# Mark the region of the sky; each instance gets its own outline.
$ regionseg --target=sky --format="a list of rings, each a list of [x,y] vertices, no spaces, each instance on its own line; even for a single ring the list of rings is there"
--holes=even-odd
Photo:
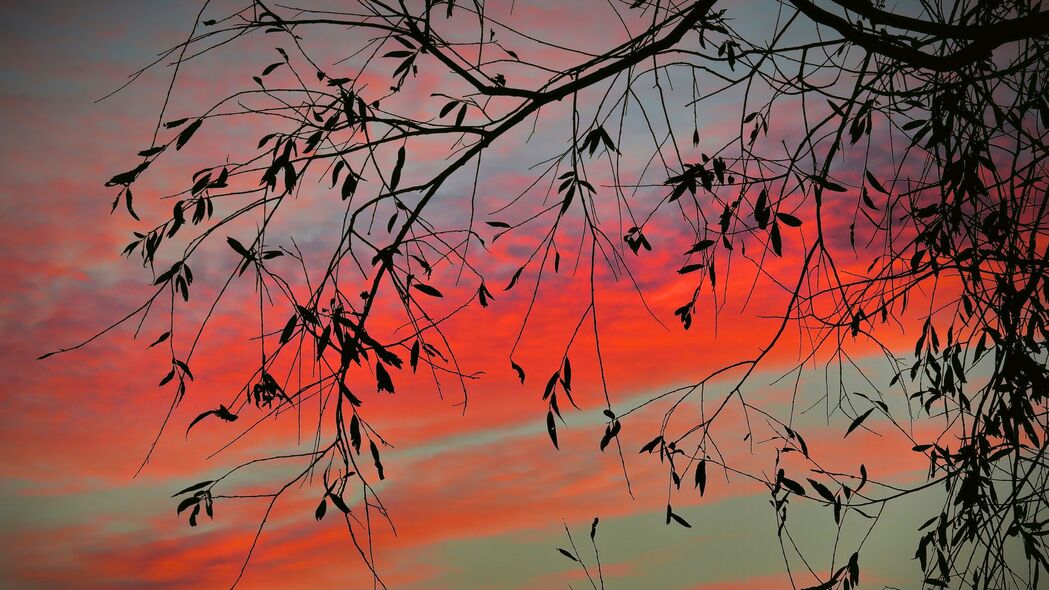
[[[119,254],[139,224],[109,207],[115,193],[102,185],[149,143],[170,70],[151,70],[125,91],[96,102],[185,35],[199,7],[196,2],[40,2],[9,4],[0,23],[0,170],[3,174],[0,238],[0,373],[0,588],[222,588],[236,580],[265,506],[257,502],[218,503],[215,518],[190,528],[171,494],[249,459],[309,446],[292,411],[210,459],[236,432],[208,422],[183,435],[189,420],[235,392],[255,351],[246,306],[223,305],[193,364],[198,378],[147,466],[135,476],[167,410],[171,392],[155,385],[166,370],[164,350],[146,348],[164,322],[149,320],[136,340],[133,328],[121,327],[83,349],[37,362],[41,354],[79,341],[134,309],[150,292],[148,272]],[[597,542],[607,589],[723,590],[788,585],[767,490],[742,478],[714,472],[706,493],[674,493],[675,511],[692,524],[691,528],[665,525],[666,476],[656,459],[635,453],[650,437],[665,407],[645,407],[620,435],[635,496],[629,495],[616,454],[597,450],[605,420],[596,360],[584,342],[574,353],[579,411],[566,412],[558,451],[547,438],[539,390],[586,302],[580,278],[566,273],[543,284],[543,311],[530,321],[516,359],[530,371],[523,387],[506,362],[528,300],[524,291],[499,292],[491,309],[471,309],[448,324],[464,363],[485,375],[472,385],[465,413],[454,390],[442,396],[424,380],[402,377],[396,395],[367,395],[371,415],[395,447],[383,452],[388,478],[377,487],[397,529],[375,527],[376,564],[390,589],[504,589],[589,587],[582,569],[556,550],[569,544],[566,527],[591,568],[590,523],[599,516]],[[635,269],[658,322],[648,315],[627,284],[601,275],[606,365],[616,408],[626,409],[757,350],[763,336],[771,334],[783,295],[774,289],[760,289],[747,300],[748,274],[741,270],[717,325],[707,314],[685,333],[671,313],[692,287],[674,273],[689,239],[667,225],[649,237],[662,246]],[[270,517],[239,588],[364,588],[372,579],[336,519],[314,520],[319,482],[292,491]],[[860,462],[885,481],[919,481],[926,468],[905,437],[877,426],[840,439],[851,417],[819,409],[799,418],[809,444],[830,466],[854,471]],[[901,586],[921,575],[911,558],[916,525],[939,498],[930,493],[892,506],[863,545],[865,582]],[[272,50],[245,42],[191,67],[173,97],[172,117],[190,113],[228,89],[250,85],[250,75],[272,61]],[[556,145],[556,125],[527,142],[516,136],[495,147],[485,165],[481,202],[489,210],[523,187],[530,166]],[[261,128],[203,129],[194,151],[144,181],[139,206],[143,217],[169,206],[154,198],[184,181],[199,156],[222,157],[229,142],[262,136]],[[597,13],[552,3],[529,3],[516,15],[551,37],[588,45],[611,37]],[[819,367],[789,373],[796,358],[787,351],[756,371],[747,393],[780,410],[790,403],[791,385],[817,395],[826,385]],[[284,228],[300,237],[307,253],[321,253],[338,215],[316,189],[300,199],[297,217]],[[812,567],[825,576],[835,531],[828,512],[800,500],[791,505],[797,541],[821,557]],[[514,273],[514,261],[536,238],[527,234],[503,237],[484,264],[500,285]],[[730,429],[723,450],[739,464],[769,470],[767,448],[754,450]],[[185,316],[190,322],[232,259],[225,249],[213,265],[197,268],[203,288]],[[265,489],[296,467],[277,462],[236,480],[243,489]],[[727,132],[719,113],[733,104],[729,98],[702,108],[700,130],[705,140]],[[786,278],[802,250],[796,238],[767,270]],[[885,385],[889,377],[872,349],[857,348],[856,359]],[[855,546],[865,529],[856,521],[844,530],[842,546]],[[230,301],[252,301],[251,284],[235,286]],[[803,568],[794,570],[800,587],[817,583]],[[465,211],[451,206],[438,215],[460,220]],[[769,16],[751,6],[740,10],[758,20]],[[725,420],[742,425],[738,411]]]

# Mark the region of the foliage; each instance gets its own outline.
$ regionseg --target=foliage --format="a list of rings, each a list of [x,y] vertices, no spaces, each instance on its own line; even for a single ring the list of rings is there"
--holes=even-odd
[[[335,507],[368,564],[371,513],[387,514],[373,487],[387,442],[366,416],[361,388],[394,394],[405,371],[427,371],[439,388],[451,379],[464,396],[474,375],[461,368],[447,320],[493,304],[500,290],[482,261],[492,242],[508,234],[530,245],[502,290],[531,290],[523,326],[542,309],[539,286],[549,273],[560,273],[565,244],[579,243],[572,262],[589,283],[590,301],[575,326],[566,326],[567,343],[558,366],[541,370],[547,431],[555,448],[565,402],[574,407],[571,352],[581,334],[592,333],[608,424],[598,447],[624,454],[618,438],[637,410],[654,402],[668,405],[661,427],[641,452],[664,464],[668,483],[666,523],[690,526],[672,507],[687,478],[702,495],[721,471],[754,479],[768,487],[788,568],[790,502],[824,504],[840,527],[848,518],[870,522],[896,498],[941,485],[948,501],[922,527],[916,554],[928,587],[1033,588],[1049,564],[1044,540],[1049,513],[1046,497],[1047,225],[1046,130],[1049,125],[1049,14],[1032,2],[924,2],[911,13],[865,2],[786,0],[762,16],[718,0],[587,3],[588,26],[618,21],[623,31],[596,31],[621,43],[576,49],[543,40],[541,31],[517,29],[506,8],[451,0],[408,3],[364,0],[336,11],[253,3],[216,15],[208,2],[188,39],[155,62],[173,61],[172,87],[191,62],[256,36],[275,43],[275,53],[242,88],[194,116],[167,121],[167,100],[154,139],[131,168],[108,181],[129,214],[138,220],[132,188],[157,160],[198,147],[198,136],[222,124],[271,130],[224,161],[192,173],[167,218],[136,234],[125,250],[153,272],[154,293],[125,322],[164,308],[170,328],[156,339],[173,358],[160,385],[174,387],[172,408],[184,399],[194,354],[211,314],[196,329],[179,326],[175,310],[195,292],[191,263],[221,251],[233,261],[210,310],[233,281],[255,281],[260,360],[237,397],[198,417],[189,426],[272,414],[314,398],[323,404],[313,451],[260,459],[304,462],[300,474],[269,495],[271,508],[286,489],[322,471],[317,520]],[[691,289],[674,314],[684,330],[711,330],[730,284],[746,284],[745,269],[753,269],[751,290],[784,293],[771,338],[739,360],[633,408],[617,408],[602,362],[599,272],[644,295],[633,271],[653,260],[668,233],[693,244],[672,268]],[[846,416],[845,438],[860,429],[895,429],[929,460],[928,481],[904,489],[884,484],[859,461],[850,474],[825,470],[796,427],[794,403],[786,415],[749,400],[752,377],[796,328],[801,345],[796,371],[820,361],[839,377],[823,398],[829,414]],[[485,153],[502,145],[522,146],[535,133],[560,139],[531,163],[532,183],[496,205],[489,220],[478,214]],[[310,269],[295,240],[274,228],[317,204],[301,195],[307,182],[325,180],[328,208],[343,221],[322,269]],[[716,440],[736,436],[718,430],[731,407],[745,415],[747,444],[774,448],[771,472],[728,465]],[[850,346],[882,350],[895,375],[864,393],[845,389]],[[816,588],[851,588],[860,584],[859,545],[826,572],[813,572]],[[202,506],[211,517],[221,478],[176,493],[194,527]],[[879,337],[894,326],[920,326],[906,352]],[[293,368],[311,366],[317,378],[293,385]],[[937,434],[918,440],[910,421],[936,426]],[[534,368],[508,360],[523,385]],[[683,407],[699,407],[701,420],[679,418]],[[706,388],[728,380],[731,385],[714,397]],[[352,487],[361,506],[346,501]]]

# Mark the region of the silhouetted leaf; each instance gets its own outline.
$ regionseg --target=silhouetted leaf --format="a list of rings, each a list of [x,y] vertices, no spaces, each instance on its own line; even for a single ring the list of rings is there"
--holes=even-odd
[[[204,120],[201,119],[197,119],[179,133],[176,142],[176,150],[180,150],[190,139],[199,128]]]
[[[548,411],[546,421],[548,434],[555,448],[559,448],[557,440],[556,426],[553,415],[552,411]]]
[[[860,426],[867,417],[873,412],[874,408],[871,408],[853,420],[846,432],[845,437],[846,437],[853,431]]]
[[[375,362],[375,370],[377,386],[377,391],[387,391],[390,393],[395,393],[394,386],[391,377],[382,362]]]
[[[520,267],[515,273],[512,277],[508,285],[504,289],[504,291],[508,291],[514,287],[521,275],[525,267]]]
[[[511,365],[514,371],[516,372],[521,384],[523,385],[525,381],[525,372],[523,368],[515,362],[511,360]]]
[[[606,429],[600,443],[600,450],[603,452],[613,438],[617,436],[621,428],[621,424],[619,420],[614,420]]]
[[[362,441],[360,426],[360,421],[355,411],[349,424],[349,432],[352,446],[359,455]]]
[[[819,482],[810,478],[809,477],[808,481],[815,491],[823,498],[829,502],[833,504],[835,500],[834,496],[826,486]]]
[[[443,297],[443,294],[437,289],[431,286],[421,283],[416,282],[412,284],[412,287],[418,290],[423,293],[433,297]]]
[[[563,548],[558,547],[557,549],[561,554],[570,559],[577,562],[579,561],[572,553],[567,550]]]
[[[884,194],[889,194],[888,192],[881,184],[873,175],[869,170],[865,172],[865,176],[867,180],[871,185],[874,189]]]
[[[172,498],[176,497],[185,493],[192,492],[204,488],[213,483],[213,480],[207,480],[192,485],[184,489],[177,492],[171,496]]]
[[[150,344],[148,348],[151,348],[165,341],[170,337],[171,333],[170,331],[162,333],[152,344]]]
[[[192,506],[199,504],[201,498],[197,496],[191,496],[181,501],[177,507],[177,514],[181,514],[185,510]]]
[[[686,528],[691,528],[691,526],[688,522],[678,515],[673,512],[671,505],[668,504],[666,514],[666,524],[669,525],[671,521],[673,521]]]
[[[333,493],[329,493],[327,497],[331,499],[333,505],[338,509],[345,514],[349,514],[351,512],[349,508],[341,496],[341,495]]]
[[[377,474],[380,480],[384,480],[384,469],[380,459],[380,456],[378,448],[375,443],[376,442],[370,440],[369,442],[370,448]]]
[[[209,415],[213,415],[225,421],[230,422],[236,421],[239,417],[236,415],[231,413],[224,405],[220,405],[218,409],[207,411],[200,414],[191,422],[187,428],[186,433],[188,435],[189,430],[198,423]]]
[[[287,322],[282,330],[279,340],[280,344],[285,344],[291,339],[297,324],[297,315],[292,315]]]
[[[392,191],[396,190],[400,180],[402,170],[404,165],[406,152],[404,146],[401,146],[398,151],[396,163],[391,175],[389,186],[391,192]]]
[[[692,246],[689,250],[685,252],[686,255],[698,252],[705,250],[711,246],[716,242],[710,239],[705,239],[698,242]]]
[[[695,486],[699,491],[702,497],[704,493],[706,484],[706,460],[704,459],[698,462],[695,472]]]
[[[640,449],[639,453],[651,452],[663,441],[663,437],[660,435],[653,439],[647,443]]]
[[[806,495],[805,490],[802,485],[791,479],[785,477],[781,477],[781,482],[787,489],[796,494],[802,496]]]

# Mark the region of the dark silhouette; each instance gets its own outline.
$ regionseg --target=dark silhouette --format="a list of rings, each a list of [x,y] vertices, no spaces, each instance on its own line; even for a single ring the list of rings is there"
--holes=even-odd
[[[641,451],[666,467],[668,525],[691,526],[672,508],[677,494],[705,492],[723,470],[767,485],[785,555],[795,551],[787,507],[798,500],[823,505],[840,528],[850,518],[872,527],[896,499],[934,485],[946,490],[942,509],[927,516],[915,554],[927,588],[1037,588],[1046,572],[1049,513],[1046,482],[1049,225],[1045,143],[1049,117],[1049,13],[1033,2],[930,1],[899,9],[864,0],[786,0],[758,15],[715,0],[585,2],[578,7],[621,23],[621,44],[575,49],[543,41],[541,31],[517,30],[492,17],[482,1],[361,2],[339,13],[253,1],[232,14],[211,15],[206,3],[188,38],[152,64],[173,63],[172,87],[191,60],[255,35],[274,39],[274,59],[237,92],[195,116],[169,121],[166,100],[153,139],[130,168],[109,180],[119,206],[136,219],[134,184],[157,160],[194,147],[200,129],[246,121],[271,129],[228,160],[196,171],[177,194],[171,216],[136,234],[125,250],[154,272],[155,294],[114,326],[153,313],[170,313],[170,328],[150,346],[168,346],[173,361],[159,385],[172,388],[173,409],[193,379],[192,356],[212,314],[200,326],[179,326],[174,311],[194,293],[193,263],[207,252],[231,249],[238,258],[214,303],[233,281],[255,281],[260,362],[239,394],[193,420],[189,427],[241,427],[238,415],[266,416],[309,399],[323,399],[322,419],[333,434],[308,453],[259,459],[303,462],[303,469],[269,495],[270,509],[285,490],[315,473],[322,474],[315,517],[343,517],[361,557],[372,568],[371,522],[387,512],[371,484],[383,477],[383,439],[352,386],[366,374],[377,391],[395,393],[402,372],[428,371],[439,388],[450,379],[465,397],[471,374],[457,363],[455,335],[442,329],[448,315],[479,313],[505,290],[531,290],[523,327],[535,310],[544,273],[560,273],[563,253],[590,281],[590,304],[571,327],[559,367],[529,367],[508,359],[520,382],[543,396],[548,437],[556,448],[566,402],[574,408],[571,352],[579,334],[592,334],[608,423],[598,449],[625,453],[618,438],[640,406],[666,401],[666,418]],[[644,295],[631,270],[660,254],[654,228],[686,237],[692,246],[667,269],[692,287],[674,314],[683,329],[695,329],[701,306],[719,310],[727,284],[752,265],[755,288],[787,292],[771,337],[748,355],[634,408],[617,408],[605,376],[595,273],[604,268]],[[911,419],[939,433],[910,439],[929,464],[928,481],[914,487],[886,487],[858,456],[852,473],[824,470],[793,419],[748,399],[750,378],[793,329],[801,335],[797,371],[818,359],[836,379],[821,401],[848,419],[842,437],[878,423],[911,438]],[[476,191],[486,151],[511,136],[522,142],[547,120],[559,120],[560,142],[527,164],[535,182],[500,200],[498,213],[483,219]],[[341,236],[322,269],[309,268],[292,236],[277,235],[276,221],[297,208],[300,186],[324,178],[332,215],[343,218]],[[745,443],[777,447],[771,471],[728,465],[714,438],[730,407],[746,417]],[[522,235],[531,246],[498,289],[478,263],[492,235]],[[845,367],[864,375],[847,350],[855,340],[882,350],[893,373],[887,385],[872,377],[866,394],[845,389]],[[839,548],[832,570],[814,572],[799,587],[854,589],[860,582],[861,546]],[[202,508],[211,517],[225,478],[195,484],[174,496],[194,527]],[[315,58],[309,40],[320,31],[341,36],[340,61]],[[696,111],[709,105],[731,110],[731,133],[707,131]],[[909,352],[879,338],[882,325],[909,326]],[[302,363],[318,368],[314,382],[293,386],[279,375]],[[700,421],[671,420],[686,403],[703,408]],[[596,544],[588,578],[604,585]],[[732,382],[716,399],[703,397],[715,380]],[[790,271],[788,284],[762,269],[773,263]],[[363,499],[358,509],[343,498],[352,486]],[[566,558],[584,559],[570,534]],[[619,207],[619,220],[606,220],[609,207]]]

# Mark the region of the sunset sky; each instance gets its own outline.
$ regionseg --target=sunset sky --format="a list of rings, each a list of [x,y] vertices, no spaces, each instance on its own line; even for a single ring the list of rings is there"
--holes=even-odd
[[[216,504],[216,516],[191,529],[170,495],[252,458],[308,448],[317,406],[283,414],[214,457],[207,458],[262,415],[250,407],[236,424],[206,421],[183,435],[192,418],[234,396],[256,358],[252,281],[235,284],[194,358],[195,382],[141,474],[134,476],[167,412],[172,390],[156,387],[168,367],[165,350],[145,348],[165,327],[163,313],[148,319],[136,340],[133,325],[122,326],[81,350],[37,361],[46,352],[81,341],[136,308],[151,292],[148,271],[119,254],[140,224],[110,206],[116,192],[102,185],[148,146],[171,71],[152,69],[126,90],[96,104],[159,52],[183,40],[199,8],[199,2],[141,1],[69,2],[42,0],[8,5],[1,20],[0,108],[3,212],[0,216],[0,388],[0,588],[225,588],[237,577],[266,503],[241,500]],[[442,397],[428,380],[399,374],[396,395],[365,393],[369,416],[395,448],[383,450],[387,479],[377,486],[397,532],[379,522],[374,529],[376,564],[390,589],[512,589],[590,587],[580,567],[556,551],[567,546],[566,525],[590,565],[589,531],[595,516],[606,589],[733,590],[756,587],[789,587],[766,488],[713,470],[704,497],[684,484],[672,503],[693,528],[664,525],[667,477],[656,458],[636,451],[655,435],[666,405],[652,404],[625,421],[621,439],[635,498],[629,496],[616,453],[597,450],[606,420],[592,337],[585,337],[571,349],[581,410],[566,410],[558,451],[549,443],[541,392],[587,302],[586,268],[544,279],[538,308],[514,357],[529,373],[522,387],[507,362],[533,286],[501,291],[537,238],[524,229],[476,253],[496,292],[492,307],[471,306],[447,325],[465,369],[485,373],[469,385],[469,406],[462,412],[462,393],[450,386]],[[664,391],[696,381],[719,366],[753,356],[775,328],[785,293],[768,282],[748,296],[756,271],[744,263],[734,270],[716,326],[709,304],[686,333],[672,314],[696,285],[676,273],[691,239],[667,218],[649,234],[655,251],[630,260],[656,322],[628,283],[599,271],[602,342],[613,406],[622,412]],[[246,589],[371,588],[371,578],[337,519],[312,517],[323,485],[315,480],[278,502],[239,587]],[[921,482],[927,465],[905,436],[876,422],[841,440],[853,416],[821,405],[794,421],[828,469],[855,472],[861,462],[880,481]],[[940,498],[933,493],[916,496],[887,510],[861,552],[865,585],[904,585],[922,575],[911,558],[917,526]],[[191,67],[175,90],[167,119],[199,113],[273,61],[273,41],[235,45]],[[205,127],[175,162],[144,179],[136,201],[145,220],[163,214],[171,205],[154,197],[180,191],[201,158],[223,159],[229,142],[254,143],[267,129]],[[559,142],[551,125],[526,144],[514,135],[485,155],[480,201],[484,220],[534,178],[528,170]],[[821,360],[793,373],[802,336],[795,331],[752,377],[746,394],[779,412],[788,407],[795,381],[812,405],[828,387]],[[570,3],[517,1],[515,17],[553,39],[573,38],[580,47],[605,44],[607,11],[592,14]],[[326,209],[326,183],[301,196],[296,217],[280,228],[311,254],[323,258],[327,230],[338,229],[342,209]],[[795,539],[818,557],[811,567],[826,577],[835,531],[829,511],[799,500],[791,505]],[[745,444],[739,408],[730,408],[721,451],[755,472],[772,474],[770,448]],[[209,264],[193,268],[202,286],[183,317],[193,323],[236,260],[219,238]],[[707,146],[735,128],[732,97],[704,105],[699,127]],[[765,270],[778,280],[794,280],[808,225],[786,238],[783,259],[768,258]],[[299,465],[277,463],[238,479],[241,489],[270,489]],[[891,377],[875,348],[857,340],[852,356],[883,388]],[[851,222],[856,196],[850,192],[830,207],[839,232]],[[733,13],[756,28],[775,16],[757,2]],[[464,301],[476,286],[457,286],[452,272],[434,283]],[[858,519],[845,527],[846,558],[866,529]],[[416,91],[431,111],[441,107],[423,76]],[[795,560],[791,565],[799,588],[818,582]],[[565,239],[565,268],[575,266],[575,245]],[[843,265],[865,264],[867,260],[842,248]],[[458,220],[468,213],[450,206],[434,215]],[[906,342],[903,329],[889,327],[886,342]],[[508,17],[509,3],[491,3],[493,14]],[[899,392],[885,400],[907,414]],[[707,395],[723,395],[728,382],[714,384]],[[274,311],[275,330],[287,311]]]

